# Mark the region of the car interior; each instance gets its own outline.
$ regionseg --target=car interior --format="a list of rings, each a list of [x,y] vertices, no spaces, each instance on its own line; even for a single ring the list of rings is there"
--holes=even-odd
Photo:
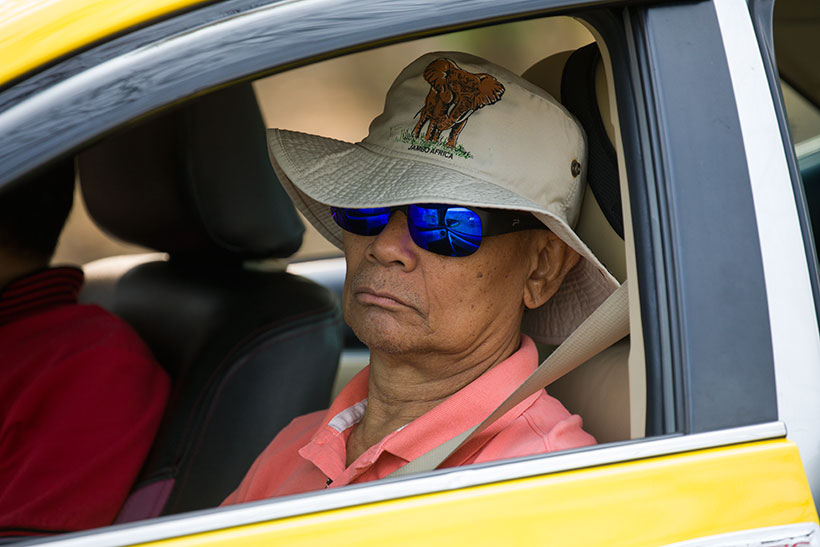
[[[89,145],[76,156],[79,187],[87,215],[108,239],[127,244],[123,254],[111,253],[82,265],[87,277],[80,301],[100,305],[132,324],[173,380],[172,394],[152,450],[116,522],[125,522],[216,506],[236,486],[256,456],[288,421],[299,415],[326,407],[344,383],[368,362],[367,350],[343,323],[339,306],[345,267],[339,252],[325,247],[314,253],[296,253],[303,241],[318,237],[306,229],[270,167],[265,142],[265,127],[281,126],[277,109],[300,110],[279,103],[271,90],[288,83],[286,73],[223,88],[137,121]],[[589,149],[589,184],[577,231],[618,280],[626,281],[631,230],[629,214],[620,207],[626,192],[619,147],[611,69],[589,30],[573,19],[515,22],[529,35],[543,23],[570,26],[575,40],[549,44],[549,56],[529,52],[523,76],[561,100],[586,129]],[[631,351],[628,337],[551,385],[547,390],[584,419],[585,427],[601,444],[643,437],[646,394],[641,351]],[[292,71],[297,82],[301,71],[321,70],[335,63],[369,63],[386,49],[406,62],[425,51],[458,49],[446,35],[350,55]],[[321,119],[328,136],[352,140],[350,125]],[[501,27],[471,30],[475,42],[488,43],[510,29]],[[639,319],[636,301],[629,306],[633,332]],[[400,62],[392,61],[384,78],[389,81]]]
[[[171,376],[174,387],[161,428],[135,490],[120,514],[121,521],[218,505],[271,438],[294,417],[326,406],[341,347],[339,309],[328,289],[284,271],[262,271],[245,268],[245,258],[285,258],[298,249],[304,230],[291,202],[275,179],[267,156],[262,123],[251,86],[241,85],[216,92],[104,139],[76,157],[83,195],[92,218],[111,234],[167,254],[163,256],[143,255],[128,261],[109,258],[87,265],[82,301],[99,304],[132,324]]]
[[[99,304],[132,324],[173,380],[172,394],[152,450],[116,522],[127,522],[216,506],[234,489],[260,451],[293,417],[326,407],[342,386],[368,362],[367,350],[343,322],[339,305],[344,277],[344,259],[303,222],[277,181],[267,156],[265,127],[282,127],[352,141],[364,138],[370,119],[381,110],[384,92],[398,69],[425,51],[459,49],[480,55],[520,73],[558,98],[583,126],[588,140],[589,182],[576,231],[619,281],[630,285],[630,335],[546,388],[583,422],[600,444],[637,439],[646,436],[647,390],[633,238],[624,165],[611,66],[605,44],[584,24],[566,16],[517,22],[425,38],[346,55],[210,92],[132,123],[91,143],[75,156],[82,202],[74,214],[88,216],[96,227],[90,230],[80,219],[70,220],[61,245],[70,246],[73,239],[97,238],[106,242],[105,252],[82,264],[87,278],[80,301]],[[379,75],[379,83],[357,91],[363,72]],[[356,85],[338,84],[342,72]],[[72,256],[58,248],[57,262]],[[816,179],[820,159],[809,165]],[[542,347],[542,359],[554,348]],[[506,59],[504,49],[515,51]]]

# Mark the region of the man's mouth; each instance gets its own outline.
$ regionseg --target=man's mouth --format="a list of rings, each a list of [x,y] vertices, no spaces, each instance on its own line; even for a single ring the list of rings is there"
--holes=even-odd
[[[373,305],[388,308],[412,307],[401,298],[391,293],[381,290],[376,290],[366,287],[361,287],[354,290],[354,296],[360,303],[368,305]]]

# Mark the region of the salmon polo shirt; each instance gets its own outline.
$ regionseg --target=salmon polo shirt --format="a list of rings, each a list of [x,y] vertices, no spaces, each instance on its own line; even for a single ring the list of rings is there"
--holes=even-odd
[[[431,410],[405,426],[391,433],[366,451],[348,467],[346,463],[346,444],[353,427],[361,420],[367,404],[369,367],[365,368],[344,387],[329,409],[298,417],[280,432],[256,460],[238,487],[222,504],[232,504],[375,480],[386,476],[405,464],[482,421],[534,371],[538,364],[537,348],[529,337],[522,335],[521,347],[508,358]],[[595,444],[595,439],[583,430],[581,418],[568,412],[558,400],[540,390],[516,406],[451,456],[441,467],[450,467],[579,447]]]

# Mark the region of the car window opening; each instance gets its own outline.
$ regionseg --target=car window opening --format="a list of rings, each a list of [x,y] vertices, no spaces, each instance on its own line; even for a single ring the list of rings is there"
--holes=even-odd
[[[591,147],[605,162],[607,171],[596,175],[604,187],[587,189],[576,232],[621,283],[628,277],[623,238],[632,236],[620,213],[616,128],[603,64],[587,29],[569,18],[555,18],[468,31],[353,54],[213,93],[127,127],[79,154],[77,162],[82,198],[75,206],[54,262],[83,262],[87,281],[80,301],[104,306],[133,326],[171,377],[173,386],[165,417],[144,466],[116,521],[120,523],[216,506],[237,486],[253,460],[293,417],[324,408],[369,361],[368,350],[342,322],[339,306],[345,266],[338,249],[328,243],[256,167],[266,156],[264,128],[281,127],[355,142],[363,138],[402,59],[410,59],[425,51],[461,49],[489,57],[560,99],[563,93],[586,93],[570,110],[584,125]],[[645,406],[641,362],[631,361],[628,337],[550,386],[547,391],[584,420],[585,427],[601,444],[642,437]],[[257,217],[263,225],[276,209],[279,223],[248,234]],[[572,53],[584,48],[583,67],[565,69]],[[279,410],[260,420],[258,411],[274,399]],[[232,178],[241,174],[231,186],[194,182]],[[554,347],[538,344],[542,360]],[[497,47],[498,36],[508,36],[505,47]],[[263,118],[253,119],[257,103]],[[599,205],[607,193],[617,197]],[[252,395],[257,386],[266,386],[266,391]]]

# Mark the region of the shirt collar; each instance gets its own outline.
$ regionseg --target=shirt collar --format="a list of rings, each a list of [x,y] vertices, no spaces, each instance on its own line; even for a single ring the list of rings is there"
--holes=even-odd
[[[31,314],[58,306],[76,304],[83,281],[83,271],[74,267],[60,267],[41,270],[16,279],[0,289],[0,325],[12,322]]]
[[[299,450],[300,455],[311,462],[328,477],[335,481],[345,471],[346,457],[346,443],[351,431],[352,426],[358,423],[361,419],[367,404],[369,369],[369,364],[351,379],[343,388],[337,396],[326,413],[321,426],[306,445]]]
[[[538,363],[537,347],[528,336],[522,334],[520,348],[505,360],[489,370],[433,409],[407,425],[385,443],[383,449],[407,461],[411,461],[460,433],[482,422],[534,371]],[[452,456],[457,460],[465,459],[525,411],[537,397],[536,392],[496,421]]]
[[[522,334],[520,348],[505,360],[489,370],[433,409],[385,438],[379,443],[380,449],[372,455],[374,462],[384,450],[408,462],[484,420],[535,370],[538,360],[537,348],[530,338]],[[298,452],[334,480],[344,472],[346,455],[345,446],[352,427],[361,420],[367,401],[369,366],[355,376],[341,391],[326,414],[322,425],[309,443]],[[457,460],[466,459],[528,408],[538,396],[537,392],[512,409],[452,456]]]

